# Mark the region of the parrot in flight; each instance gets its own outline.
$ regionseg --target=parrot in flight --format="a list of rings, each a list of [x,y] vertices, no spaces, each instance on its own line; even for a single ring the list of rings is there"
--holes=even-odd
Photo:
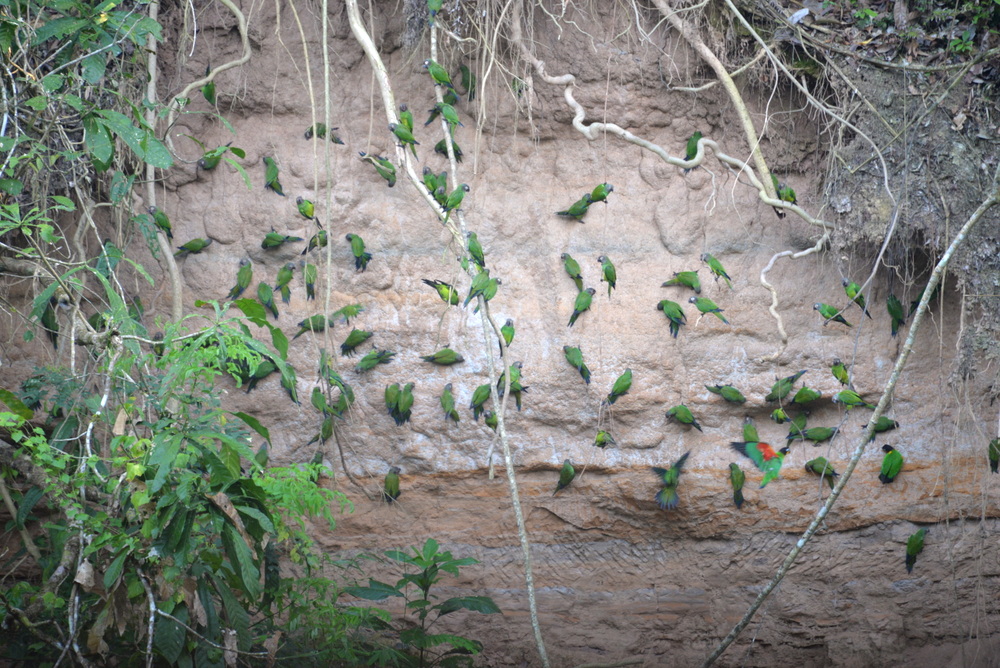
[[[666,469],[659,467],[651,467],[652,471],[662,483],[662,488],[654,497],[661,509],[672,510],[676,508],[679,502],[679,498],[677,491],[680,475],[684,464],[690,454],[690,450],[681,456],[672,466]]]
[[[790,450],[786,447],[776,451],[768,444],[763,442],[731,442],[730,445],[733,450],[751,459],[754,463],[764,474],[760,488],[764,488],[769,482],[779,477],[780,471],[784,458]]]

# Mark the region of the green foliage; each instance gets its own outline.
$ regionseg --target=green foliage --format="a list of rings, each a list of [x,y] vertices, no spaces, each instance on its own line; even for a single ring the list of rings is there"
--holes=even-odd
[[[390,628],[409,651],[401,652],[385,647],[378,648],[376,664],[411,667],[472,665],[471,655],[477,654],[483,649],[479,642],[458,635],[430,633],[431,628],[442,616],[461,610],[490,614],[499,613],[499,609],[490,597],[480,596],[453,597],[439,603],[433,603],[437,597],[430,593],[433,586],[441,580],[444,573],[458,577],[460,567],[478,563],[474,558],[455,559],[449,551],[441,552],[435,539],[428,539],[421,549],[411,548],[412,554],[394,549],[384,553],[387,558],[405,565],[408,571],[394,585],[373,579],[365,586],[346,587],[344,592],[364,600],[377,601],[393,598],[402,598],[405,602],[405,610],[414,611],[418,623],[407,625],[402,621],[394,625],[383,616],[375,615],[366,620],[373,628]],[[370,613],[371,608],[354,608],[360,614]]]

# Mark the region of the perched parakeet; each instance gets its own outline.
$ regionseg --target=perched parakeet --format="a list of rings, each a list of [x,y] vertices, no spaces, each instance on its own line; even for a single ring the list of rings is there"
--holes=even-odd
[[[565,459],[561,468],[559,478],[556,489],[553,494],[553,496],[572,482],[576,475],[575,470],[569,459]]]
[[[446,211],[445,223],[449,220],[450,214],[452,211],[460,208],[466,193],[470,191],[470,187],[466,184],[463,183],[456,187],[448,196],[446,203],[442,208],[445,213]]]
[[[868,441],[868,442],[873,442],[878,434],[893,430],[899,427],[899,423],[885,415],[879,417],[878,421],[875,424]]]
[[[699,131],[695,131],[688,139],[686,145],[685,160],[689,162],[697,156],[699,140],[703,138],[703,134]],[[685,174],[689,173],[693,167],[691,168],[686,168],[683,170]]]
[[[680,423],[692,426],[701,431],[703,431],[700,425],[694,417],[690,409],[683,404],[680,404],[669,409],[666,413],[666,418],[675,420]]]
[[[369,339],[373,334],[373,332],[358,329],[354,327],[340,347],[341,353],[345,356],[352,356],[355,352],[357,347]]]
[[[198,167],[206,171],[214,170],[220,163],[225,152],[225,147],[219,147],[205,152],[197,162]],[[230,146],[232,142],[229,142],[226,147]]]
[[[594,288],[587,288],[579,293],[576,298],[574,306],[574,310],[567,326],[572,327],[575,323],[580,315],[589,309],[591,305],[593,296],[596,291]]]
[[[753,418],[750,416],[746,416],[742,428],[742,435],[745,442],[748,441],[756,442],[760,440]]]
[[[837,403],[844,404],[848,411],[855,407],[862,406],[874,410],[875,406],[864,401],[857,392],[850,390],[842,390],[833,397],[832,402]]]
[[[401,124],[391,123],[388,126],[389,130],[393,133],[399,142],[399,145],[403,147],[405,151],[406,146],[409,146],[415,158],[417,157],[415,146],[420,144],[420,142],[416,141],[411,131]]]
[[[399,110],[400,124],[408,131],[412,134],[414,127],[414,121],[412,112],[408,108],[408,107],[405,103],[399,105]]]
[[[499,423],[498,415],[494,412],[490,410],[485,410],[483,414],[484,420],[485,425],[495,432],[497,432],[498,427]]]
[[[719,384],[713,386],[705,385],[705,387],[709,392],[724,397],[722,398],[728,402],[741,404],[746,402],[746,397],[736,388],[730,385],[717,385]]]
[[[320,230],[310,238],[306,248],[301,252],[302,256],[318,247],[322,248],[327,246],[328,240],[327,232],[324,230]]]
[[[183,258],[190,254],[197,254],[201,252],[212,243],[212,239],[200,238],[196,238],[180,246],[178,251],[174,255],[175,258]]]
[[[433,27],[437,14],[442,10],[443,4],[443,0],[427,0],[427,4],[429,15],[429,24]]]
[[[889,293],[887,297],[887,309],[891,319],[891,333],[892,337],[896,337],[899,329],[905,323],[906,317],[902,304],[894,294]]]
[[[794,205],[797,203],[797,198],[795,192],[791,187],[779,182],[777,178],[774,174],[771,174],[772,182],[778,199]],[[780,208],[774,206],[774,209],[779,218],[784,218],[785,212]]]
[[[314,137],[321,139],[325,139],[328,131],[325,123],[320,122],[306,129],[303,137],[308,140]],[[342,145],[345,143],[334,133],[340,128],[336,127],[332,127],[330,134],[330,142],[336,144]]]
[[[315,300],[315,285],[318,279],[318,268],[313,264],[309,263],[305,263],[303,269],[303,278],[306,288],[306,300]]]
[[[564,346],[563,349],[567,362],[577,370],[588,385],[590,385],[591,373],[584,361],[581,349],[577,347]]]
[[[274,315],[274,319],[278,320],[278,307],[274,305],[274,292],[267,283],[261,283],[257,285],[257,300],[268,310]]]
[[[657,310],[662,311],[669,321],[669,326],[672,337],[677,338],[680,326],[686,324],[686,316],[679,304],[670,300],[661,300],[657,306]]]
[[[479,268],[482,269],[486,268],[484,253],[481,243],[479,242],[477,233],[473,231],[469,231],[466,233],[467,239],[467,248],[469,255]]]
[[[798,431],[790,431],[787,437],[787,441],[800,440],[806,440],[811,441],[817,446],[821,443],[834,437],[840,430],[834,427],[813,427]]]
[[[299,331],[294,335],[292,340],[296,339],[303,334],[309,331],[316,332],[322,332],[326,330],[328,326],[332,326],[332,321],[326,316],[322,314],[316,314],[303,320],[298,323]]]
[[[871,319],[871,316],[866,307],[866,301],[864,296],[861,292],[860,285],[845,278],[842,281],[846,296],[850,299],[862,309],[863,313]]]
[[[445,103],[442,103],[437,105],[438,112],[449,126],[449,130],[453,133],[456,126],[465,126],[460,120],[457,112],[453,105]]]
[[[364,306],[360,304],[349,304],[337,310],[330,314],[330,319],[331,323],[341,317],[346,324],[350,324],[350,319],[356,317],[365,310]]]
[[[436,352],[431,355],[421,356],[421,360],[443,366],[448,366],[459,363],[464,362],[464,358],[453,350],[446,347]]]
[[[730,481],[733,491],[733,501],[737,508],[740,510],[744,502],[744,497],[742,491],[745,481],[745,475],[737,463],[733,462],[729,466],[730,471],[729,476]]]
[[[216,94],[216,86],[214,80],[211,80],[201,87],[201,91],[205,99],[210,105],[215,106],[217,101]],[[205,77],[209,75],[211,70],[209,65],[206,65]]]
[[[285,367],[280,376],[280,384],[285,389],[293,403],[300,404],[297,393],[297,376],[294,368],[291,364],[286,362]]]
[[[849,374],[847,368],[839,358],[835,358],[830,368],[832,375],[844,386],[850,386]]]
[[[890,445],[885,443],[881,448],[885,454],[883,459],[879,476],[879,480],[884,484],[892,483],[901,471],[904,460],[901,454]]]
[[[804,411],[793,418],[789,419],[789,433],[786,445],[791,445],[791,442],[797,438],[801,438],[803,433],[806,429],[807,422],[809,413]]]
[[[456,305],[460,304],[460,298],[457,292],[453,286],[445,282],[434,280],[422,279],[425,284],[435,289],[440,298],[447,304]]]
[[[385,403],[388,413],[394,420],[397,426],[400,426],[409,420],[413,403],[413,397],[412,393],[413,383],[409,383],[401,388],[398,383],[386,387],[385,394]]]
[[[173,240],[172,227],[168,217],[163,211],[152,205],[148,210],[156,226],[164,232],[169,240]]]
[[[365,251],[365,244],[362,238],[358,234],[348,233],[345,238],[350,244],[351,250],[355,263],[356,271],[364,272],[372,258],[372,254]]]
[[[402,470],[398,467],[392,465],[385,477],[382,491],[383,499],[387,504],[391,504],[399,498],[400,494],[400,483],[399,474]]]
[[[608,282],[608,297],[610,298],[612,290],[615,289],[617,277],[615,266],[607,256],[601,255],[597,261],[601,263],[602,277],[601,282]]]
[[[432,59],[425,59],[423,66],[428,72],[436,85],[445,86],[450,89],[455,90],[450,77],[446,69]]]
[[[447,104],[453,105],[457,104],[459,100],[458,96],[454,90],[448,89],[443,93],[443,102]],[[435,106],[433,109],[429,110],[430,115],[428,119],[423,125],[426,126],[432,123],[440,114],[440,110]]]
[[[805,465],[806,472],[812,473],[820,476],[827,481],[831,490],[835,487],[835,478],[839,475],[824,457],[818,457],[809,461]]]
[[[277,371],[277,367],[272,359],[266,358],[261,358],[254,370],[247,384],[246,394],[255,388],[259,381],[262,380],[271,374]]]
[[[988,446],[988,457],[990,468],[992,473],[998,473],[998,465],[1000,465],[1000,438],[996,438],[991,440]]]
[[[602,202],[607,203],[607,198],[610,193],[613,192],[614,188],[611,184],[605,182],[596,186],[590,194],[590,203]]]
[[[731,442],[730,445],[732,449],[752,460],[758,469],[764,473],[760,488],[764,487],[772,480],[779,477],[781,467],[783,460],[789,449],[786,447],[776,452],[769,444],[762,442]]]
[[[327,401],[326,396],[320,387],[317,386],[313,388],[311,395],[311,405],[325,415],[331,414],[332,410]]]
[[[248,258],[243,258],[240,262],[239,268],[237,274],[236,283],[231,289],[227,296],[230,300],[238,299],[248,287],[252,280],[252,261]]]
[[[792,421],[782,407],[777,407],[779,408],[774,409],[770,415],[770,419],[779,424]]]
[[[915,300],[910,303],[909,312],[907,315],[907,319],[913,316],[923,297],[926,287],[918,294]],[[941,281],[936,286],[929,300],[928,307],[930,307],[930,303],[937,299],[939,295],[941,287]]]
[[[310,220],[314,218],[315,211],[315,207],[312,201],[299,196],[296,200],[297,209],[301,215]]]
[[[806,373],[806,370],[802,370],[792,375],[781,379],[773,385],[769,394],[765,396],[765,401],[772,402],[784,399],[790,392],[795,383],[802,375]]]
[[[460,421],[460,417],[455,407],[455,400],[454,398],[452,384],[449,383],[444,386],[440,399],[440,403],[445,415],[445,420],[450,419],[457,423]]]
[[[711,299],[700,297],[691,297],[688,301],[696,306],[697,309],[704,315],[709,313],[713,313],[717,317],[725,324],[730,324],[722,314],[722,310]]]
[[[594,445],[603,449],[604,447],[616,445],[616,442],[610,432],[603,430],[598,430],[598,431],[595,437]]]
[[[477,76],[471,71],[469,67],[464,64],[460,65],[461,84],[467,95],[468,102],[471,102],[475,99],[477,86]]]
[[[274,290],[279,292],[282,300],[287,305],[290,301],[290,289],[289,284],[292,280],[295,267],[294,263],[288,262],[278,272],[276,283]]]
[[[661,287],[678,286],[682,286],[692,288],[696,294],[701,294],[701,286],[697,271],[683,271],[681,272],[674,272],[674,278],[668,280],[661,284]]]
[[[572,256],[567,253],[562,253],[560,257],[562,260],[565,271],[574,282],[578,290],[578,292],[583,290],[582,272],[579,264]]]
[[[792,403],[803,405],[819,399],[822,397],[821,392],[803,385],[797,392],[793,398]]]
[[[610,405],[614,404],[618,398],[627,394],[631,387],[633,378],[631,369],[627,368],[615,381],[611,390],[607,396],[604,403]]]
[[[304,238],[287,235],[283,235],[272,231],[267,233],[262,241],[261,248],[265,250],[271,250],[279,247],[286,243],[302,241]]]
[[[318,441],[324,443],[333,437],[334,428],[333,417],[326,417],[321,424],[320,431],[306,444],[309,445]]]
[[[488,383],[479,386],[474,390],[469,407],[473,412],[474,419],[478,421],[479,417],[482,413],[485,402],[490,399],[491,393],[491,385]]]
[[[396,353],[388,350],[381,350],[376,347],[364,355],[355,366],[355,370],[359,373],[367,372],[380,364],[386,364],[390,362]]]
[[[153,352],[158,358],[162,357],[165,351],[165,345],[163,342],[164,336],[163,332],[156,332],[153,337],[153,339],[156,343],[153,344],[152,347]]]
[[[50,299],[39,319],[39,321],[48,338],[52,344],[54,349],[58,349],[58,334],[60,329],[56,315],[54,305],[54,300]]]
[[[677,493],[679,478],[684,464],[690,454],[690,450],[681,456],[672,466],[666,469],[658,467],[653,467],[651,469],[663,485],[661,489],[654,497],[661,509],[672,510],[676,508],[679,502],[679,497]]]
[[[585,193],[583,197],[572,204],[568,209],[561,211],[557,211],[555,215],[572,218],[582,223],[582,219],[588,211],[591,203],[590,193]]]
[[[828,324],[831,320],[837,322],[841,323],[849,327],[853,327],[842,315],[840,315],[837,308],[825,303],[814,303],[814,310],[818,311],[824,319],[824,325]]]
[[[394,164],[386,158],[376,155],[371,155],[361,151],[359,154],[361,160],[370,163],[381,177],[387,181],[389,187],[393,187],[396,182],[396,169]]]
[[[728,287],[732,290],[731,280],[720,262],[715,257],[708,253],[703,253],[701,256],[701,260],[707,264],[711,273],[715,276],[716,282],[720,278],[724,279]]]
[[[422,171],[422,182],[429,193],[433,195],[439,186],[439,181],[437,176],[429,166],[425,166]],[[444,174],[445,178],[445,182],[440,184],[442,186],[446,184],[447,177],[445,172]]]
[[[508,318],[505,323],[499,330],[505,346],[509,348],[515,336],[516,331],[513,319]],[[499,346],[499,339],[498,344]]]
[[[284,197],[285,195],[279,180],[279,168],[274,158],[265,156],[263,160],[265,168],[265,188],[273,191],[277,194]]]
[[[447,139],[441,139],[435,144],[434,151],[448,159]],[[452,146],[456,162],[461,163],[464,155],[463,151],[454,139],[452,139]]]
[[[478,296],[482,296],[485,302],[495,297],[498,287],[503,282],[498,278],[490,278],[489,269],[484,269],[474,277],[470,286],[470,292],[463,304],[464,308],[467,304]]]
[[[908,573],[912,573],[912,569],[916,562],[917,557],[922,551],[924,547],[924,541],[927,529],[921,529],[908,537],[906,547],[905,565]]]

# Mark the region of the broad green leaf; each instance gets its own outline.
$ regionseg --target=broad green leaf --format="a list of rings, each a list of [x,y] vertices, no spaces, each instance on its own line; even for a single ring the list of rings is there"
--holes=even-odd
[[[45,23],[36,30],[32,41],[32,45],[38,45],[46,41],[51,38],[61,39],[67,36],[78,32],[89,25],[88,19],[84,19],[69,17],[61,17]]]
[[[41,83],[43,89],[48,93],[53,93],[63,87],[65,79],[63,75],[57,74],[51,74],[42,78]]]
[[[149,492],[154,494],[162,488],[165,483],[180,450],[183,437],[179,434],[175,434],[167,440],[154,441],[154,446],[149,459],[149,465],[156,468],[156,475],[148,486]]]
[[[172,619],[157,614],[154,630],[154,647],[164,658],[169,666],[175,664],[183,651],[186,631],[182,626]],[[186,611],[182,604],[173,611],[174,616],[180,619],[182,610]]]
[[[15,196],[19,195],[23,190],[23,184],[20,180],[11,178],[0,178],[0,191],[6,192],[7,194]]]
[[[242,165],[241,165],[232,159],[228,157],[224,157],[224,160],[236,169],[241,175],[248,190],[252,190],[252,184],[250,178]]]
[[[240,419],[252,429],[266,440],[269,445],[271,444],[269,430],[266,428],[253,416],[243,412],[235,412],[231,414]]]
[[[102,117],[109,129],[119,136],[141,159],[155,167],[166,169],[172,166],[173,160],[167,148],[147,131],[141,130],[130,119],[119,112],[100,108],[96,113]]]
[[[31,486],[23,495],[17,507],[17,513],[15,519],[15,523],[18,528],[23,528],[28,517],[35,506],[44,495],[44,490],[36,486]]]
[[[105,171],[110,167],[114,150],[114,145],[108,128],[91,116],[85,116],[83,120],[84,132],[84,142],[86,150],[98,171]]]
[[[0,389],[0,401],[7,406],[9,410],[25,420],[31,420],[34,415],[33,411],[24,404],[14,393],[4,389]]]
[[[243,149],[236,147],[230,147],[229,150],[235,155],[242,159],[246,158],[246,154]]]
[[[260,596],[261,588],[259,567],[255,562],[251,551],[241,535],[231,523],[226,522],[222,532],[223,544],[227,555],[234,570],[242,583],[244,591],[249,599],[254,601]]]
[[[128,550],[123,548],[121,551],[109,565],[103,576],[104,589],[109,590],[115,585],[122,574],[125,561],[129,554]]]
[[[44,96],[36,96],[29,99],[23,103],[26,106],[37,111],[44,110],[47,106],[48,102],[48,98]]]
[[[106,68],[106,56],[104,52],[93,54],[84,59],[81,63],[81,77],[89,84],[96,84],[103,78]]]
[[[442,616],[443,615],[463,609],[486,614],[501,613],[500,609],[491,598],[483,596],[469,596],[465,597],[457,597],[449,599],[436,606]]]
[[[271,326],[272,344],[276,350],[280,355],[282,359],[287,359],[289,342],[287,337],[280,328]]]
[[[233,302],[233,305],[241,311],[255,324],[262,327],[266,326],[267,322],[266,317],[266,312],[263,306],[256,299],[242,298]]]
[[[400,597],[404,595],[391,585],[370,578],[368,587],[346,587],[343,591],[346,593],[361,599],[377,601],[382,600],[391,596]]]
[[[51,199],[56,202],[56,206],[54,207],[56,210],[69,211],[71,212],[76,210],[76,205],[72,200],[64,196],[58,195],[51,195]]]
[[[251,506],[243,505],[234,505],[240,514],[248,516],[257,522],[266,533],[274,533],[275,529],[270,517],[258,509]]]
[[[228,619],[229,627],[236,629],[238,640],[238,647],[244,651],[249,649],[251,641],[249,629],[249,614],[240,604],[224,581],[217,577],[212,577],[216,590],[222,599],[224,608]]]
[[[135,175],[130,175],[126,176],[122,171],[116,170],[112,175],[110,196],[112,203],[117,204],[122,202],[131,192],[135,179]]]

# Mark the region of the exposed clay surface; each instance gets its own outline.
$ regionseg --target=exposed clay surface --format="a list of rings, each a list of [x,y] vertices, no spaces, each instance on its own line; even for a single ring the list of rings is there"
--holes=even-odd
[[[803,471],[803,462],[822,454],[842,471],[868,414],[864,408],[845,413],[829,399],[841,387],[827,370],[834,356],[854,365],[854,386],[874,402],[903,343],[890,337],[884,276],[868,291],[874,321],[853,307],[843,314],[856,328],[823,324],[812,303],[845,304],[841,276],[863,282],[868,265],[829,253],[778,262],[771,274],[790,341],[784,351],[758,274],[776,251],[808,249],[819,233],[791,216],[781,220],[713,159],[688,174],[614,138],[589,143],[571,127],[561,91],[537,81],[533,133],[503,80],[484,86],[484,108],[458,107],[467,124],[455,135],[466,153],[459,177],[472,186],[462,210],[486,250],[487,264],[504,282],[491,306],[496,321],[516,320],[512,358],[523,362],[524,410],[509,409],[507,424],[530,534],[542,627],[554,667],[643,656],[647,665],[690,665],[703,659],[736,622],[804,530],[829,490]],[[399,352],[393,362],[359,377],[350,358],[338,362],[359,398],[339,433],[345,460],[369,498],[345,479],[334,442],[323,453],[356,509],[318,539],[333,555],[401,548],[434,537],[457,555],[481,560],[453,583],[457,591],[494,596],[504,617],[451,616],[464,633],[486,643],[484,666],[538,665],[527,614],[522,559],[501,459],[493,481],[484,469],[492,432],[466,410],[473,388],[489,381],[482,323],[469,309],[447,308],[420,279],[455,281],[466,291],[447,235],[404,177],[390,190],[356,152],[395,154],[369,68],[341,13],[332,18],[333,122],[347,146],[331,146],[331,183],[322,184],[323,144],[302,139],[313,121],[295,16],[284,6],[277,35],[273,4],[253,6],[251,63],[219,77],[220,109],[237,130],[235,138],[208,114],[185,114],[171,131],[181,156],[193,161],[201,152],[181,135],[192,134],[211,146],[230,141],[246,150],[253,190],[226,164],[207,174],[182,163],[165,175],[158,204],[171,214],[177,243],[205,235],[216,242],[204,253],[180,261],[188,311],[196,299],[224,299],[242,257],[253,258],[255,285],[301,257],[303,242],[264,252],[259,243],[269,229],[308,238],[317,229],[295,211],[295,196],[313,199],[332,236],[329,251],[312,254],[321,271],[320,298],[308,303],[298,271],[290,306],[278,305],[286,333],[307,316],[359,301],[367,310],[350,325],[376,332],[369,344]],[[990,477],[985,454],[997,408],[988,408],[983,387],[951,382],[960,311],[946,302],[923,328],[889,413],[902,427],[871,445],[825,526],[722,664],[748,666],[997,665],[999,476]],[[728,102],[718,88],[696,95],[664,89],[654,49],[612,50],[613,21],[595,29],[596,41],[570,30],[560,38],[540,19],[534,36],[551,72],[578,75],[577,99],[597,118],[606,117],[680,155],[688,135],[697,128],[738,156],[748,152]],[[763,439],[780,446],[788,429],[767,419],[773,406],[762,401],[775,380],[799,371],[824,397],[813,406],[809,426],[842,426],[831,446],[794,445],[781,479],[758,491],[759,475],[745,459],[747,505],[737,511],[726,478],[745,414],[754,417]],[[320,417],[308,403],[292,405],[273,376],[248,395],[223,381],[226,401],[269,425],[280,463],[310,461]],[[378,3],[374,32],[393,80],[397,102],[407,102],[417,118],[420,162],[440,172],[446,163],[431,151],[441,129],[421,127],[434,94],[419,64],[427,54],[426,42],[413,54],[402,49],[392,3]],[[808,210],[819,211],[822,164],[814,128],[804,115],[791,115],[764,143],[765,152]],[[200,40],[193,59],[176,62],[182,49],[164,48],[164,99],[213,64],[238,54],[237,32],[219,4],[199,15]],[[328,338],[308,333],[290,346],[303,400],[316,382],[319,350],[336,348],[351,328],[339,325]],[[602,451],[592,446],[601,400],[626,366],[634,372],[633,390],[615,404],[611,425],[619,446]],[[657,487],[649,466],[667,466],[690,449],[677,511],[659,511],[652,499]],[[703,293],[724,308],[731,327],[710,316],[699,321],[686,289],[659,287],[675,271],[700,269]],[[593,308],[567,329],[576,291],[559,258],[567,251],[582,264],[585,284],[597,289]],[[412,422],[396,428],[383,407],[383,388],[393,382],[416,384]],[[616,189],[579,224],[552,215],[604,180]],[[319,21],[309,8],[303,19],[318,106],[323,95]],[[884,442],[894,443],[907,458],[903,474],[890,486],[876,479]],[[389,465],[402,467],[403,496],[393,508],[373,500]],[[905,539],[918,525],[928,525],[927,546],[911,576],[903,568]],[[673,340],[656,303],[665,298],[683,303],[689,322]],[[344,234],[360,233],[374,257],[366,273],[355,272]],[[279,159],[286,200],[263,188],[263,155]],[[563,345],[581,346],[594,376],[589,387],[563,359]],[[664,420],[664,410],[683,401],[700,420],[704,433]],[[733,278],[733,291],[714,281],[698,257],[707,250],[721,260]],[[461,406],[461,424],[445,422],[437,398],[450,381]],[[448,343],[467,361],[444,369],[418,360]],[[745,406],[729,405],[703,387],[733,383],[749,397]],[[700,68],[695,56],[659,32],[662,46],[682,68]],[[559,465],[569,457],[584,474],[553,498]],[[619,280],[610,300],[596,260],[605,253],[617,264]],[[150,316],[169,313],[169,290],[148,298]],[[26,343],[7,341],[5,359],[27,358]],[[136,243],[135,256],[155,272],[157,263]],[[470,120],[489,108],[479,138]],[[209,111],[200,96],[191,109]]]

